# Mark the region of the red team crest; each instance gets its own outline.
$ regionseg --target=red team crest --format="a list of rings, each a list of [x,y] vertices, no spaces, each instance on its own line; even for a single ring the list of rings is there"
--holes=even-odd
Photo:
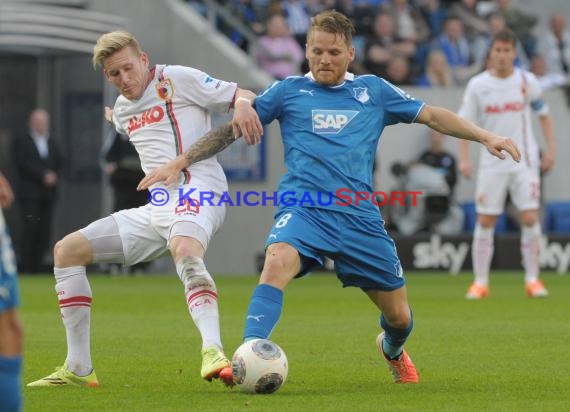
[[[157,83],[155,87],[156,87],[157,94],[159,98],[166,101],[172,99],[174,93],[174,89],[171,80],[168,78],[165,79]]]

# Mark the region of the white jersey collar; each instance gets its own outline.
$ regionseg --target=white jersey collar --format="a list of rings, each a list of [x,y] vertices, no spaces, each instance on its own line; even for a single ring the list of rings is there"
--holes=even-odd
[[[355,76],[354,74],[350,72],[346,72],[344,77],[345,81],[354,81]],[[315,79],[311,72],[307,72],[304,77],[306,77],[314,81],[315,81]],[[345,83],[344,82],[340,84],[331,87],[336,87],[341,86]]]

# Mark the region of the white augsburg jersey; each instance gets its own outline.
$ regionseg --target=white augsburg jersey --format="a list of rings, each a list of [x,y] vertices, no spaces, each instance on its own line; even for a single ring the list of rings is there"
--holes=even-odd
[[[146,173],[163,165],[185,151],[202,136],[211,129],[211,119],[209,111],[227,112],[237,90],[237,84],[216,79],[203,72],[193,68],[182,66],[174,66],[156,65],[151,71],[153,78],[138,101],[130,101],[121,95],[117,98],[113,111],[113,118],[117,131],[128,135],[140,156],[142,169]],[[191,186],[204,188],[219,193],[228,190],[224,171],[214,156],[189,166]],[[185,171],[179,180],[178,185],[188,183],[189,174]]]
[[[491,155],[485,147],[481,147],[480,163],[479,167],[488,170],[507,172],[539,167],[539,149],[531,125],[531,108],[540,115],[548,114],[548,108],[541,98],[541,88],[535,76],[531,73],[521,69],[515,68],[513,74],[506,78],[499,78],[486,71],[475,76],[470,80],[465,90],[459,115],[498,135],[512,138],[517,144],[521,152],[522,157],[520,163],[513,162],[507,154],[507,159],[501,160]]]

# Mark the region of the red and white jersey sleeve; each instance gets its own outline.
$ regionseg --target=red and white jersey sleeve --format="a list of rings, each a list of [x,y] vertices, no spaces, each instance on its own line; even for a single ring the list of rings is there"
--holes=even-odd
[[[237,84],[216,79],[201,71],[189,67],[156,65],[152,70],[153,79],[139,100],[131,101],[122,96],[118,97],[113,110],[114,122],[118,131],[127,134],[139,154],[143,171],[146,173],[166,163],[185,151],[196,141],[211,129],[210,111],[227,112],[234,98],[237,88]],[[191,183],[218,192],[227,190],[225,175],[215,156],[190,166],[188,170],[191,175]],[[187,183],[189,177],[187,173],[177,184]]]
[[[492,75],[487,71],[473,77],[469,82],[464,93],[459,115],[498,135],[513,138],[518,145],[522,155],[521,163],[517,163],[509,159],[501,160],[489,154],[485,147],[481,147],[480,167],[504,172],[513,171],[523,168],[535,168],[539,166],[539,149],[532,129],[531,118],[531,109],[541,115],[547,113],[548,109],[542,100],[540,86],[536,78],[532,73],[516,68],[512,75],[503,79]]]

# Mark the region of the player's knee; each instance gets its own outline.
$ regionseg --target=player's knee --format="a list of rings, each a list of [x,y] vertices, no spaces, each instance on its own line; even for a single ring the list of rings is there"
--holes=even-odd
[[[282,259],[274,259],[272,260],[266,260],[263,270],[260,277],[260,282],[269,284],[282,289],[299,271],[295,271],[291,269],[291,265],[286,261]]]
[[[411,315],[409,309],[405,308],[405,309],[389,312],[384,312],[384,316],[388,324],[392,327],[398,329],[407,329],[411,322]]]
[[[528,213],[530,214],[521,214],[521,223],[523,226],[530,227],[534,226],[538,221],[538,214],[532,214]]]
[[[89,263],[92,256],[91,247],[88,241],[84,236],[77,232],[74,232],[55,243],[53,254],[54,256],[54,265],[57,267],[83,266]]]
[[[178,261],[187,257],[196,257],[203,256],[205,252],[204,247],[198,240],[190,237],[185,237],[177,236],[172,239],[170,247],[171,253],[174,259]]]
[[[494,229],[496,224],[497,218],[496,216],[488,216],[484,215],[486,216],[479,216],[478,219],[477,223],[484,229]]]
[[[301,269],[301,264],[298,252],[292,247],[286,244],[274,244],[268,248],[261,276],[261,281],[264,283],[274,284],[273,285],[286,283],[299,273]]]

